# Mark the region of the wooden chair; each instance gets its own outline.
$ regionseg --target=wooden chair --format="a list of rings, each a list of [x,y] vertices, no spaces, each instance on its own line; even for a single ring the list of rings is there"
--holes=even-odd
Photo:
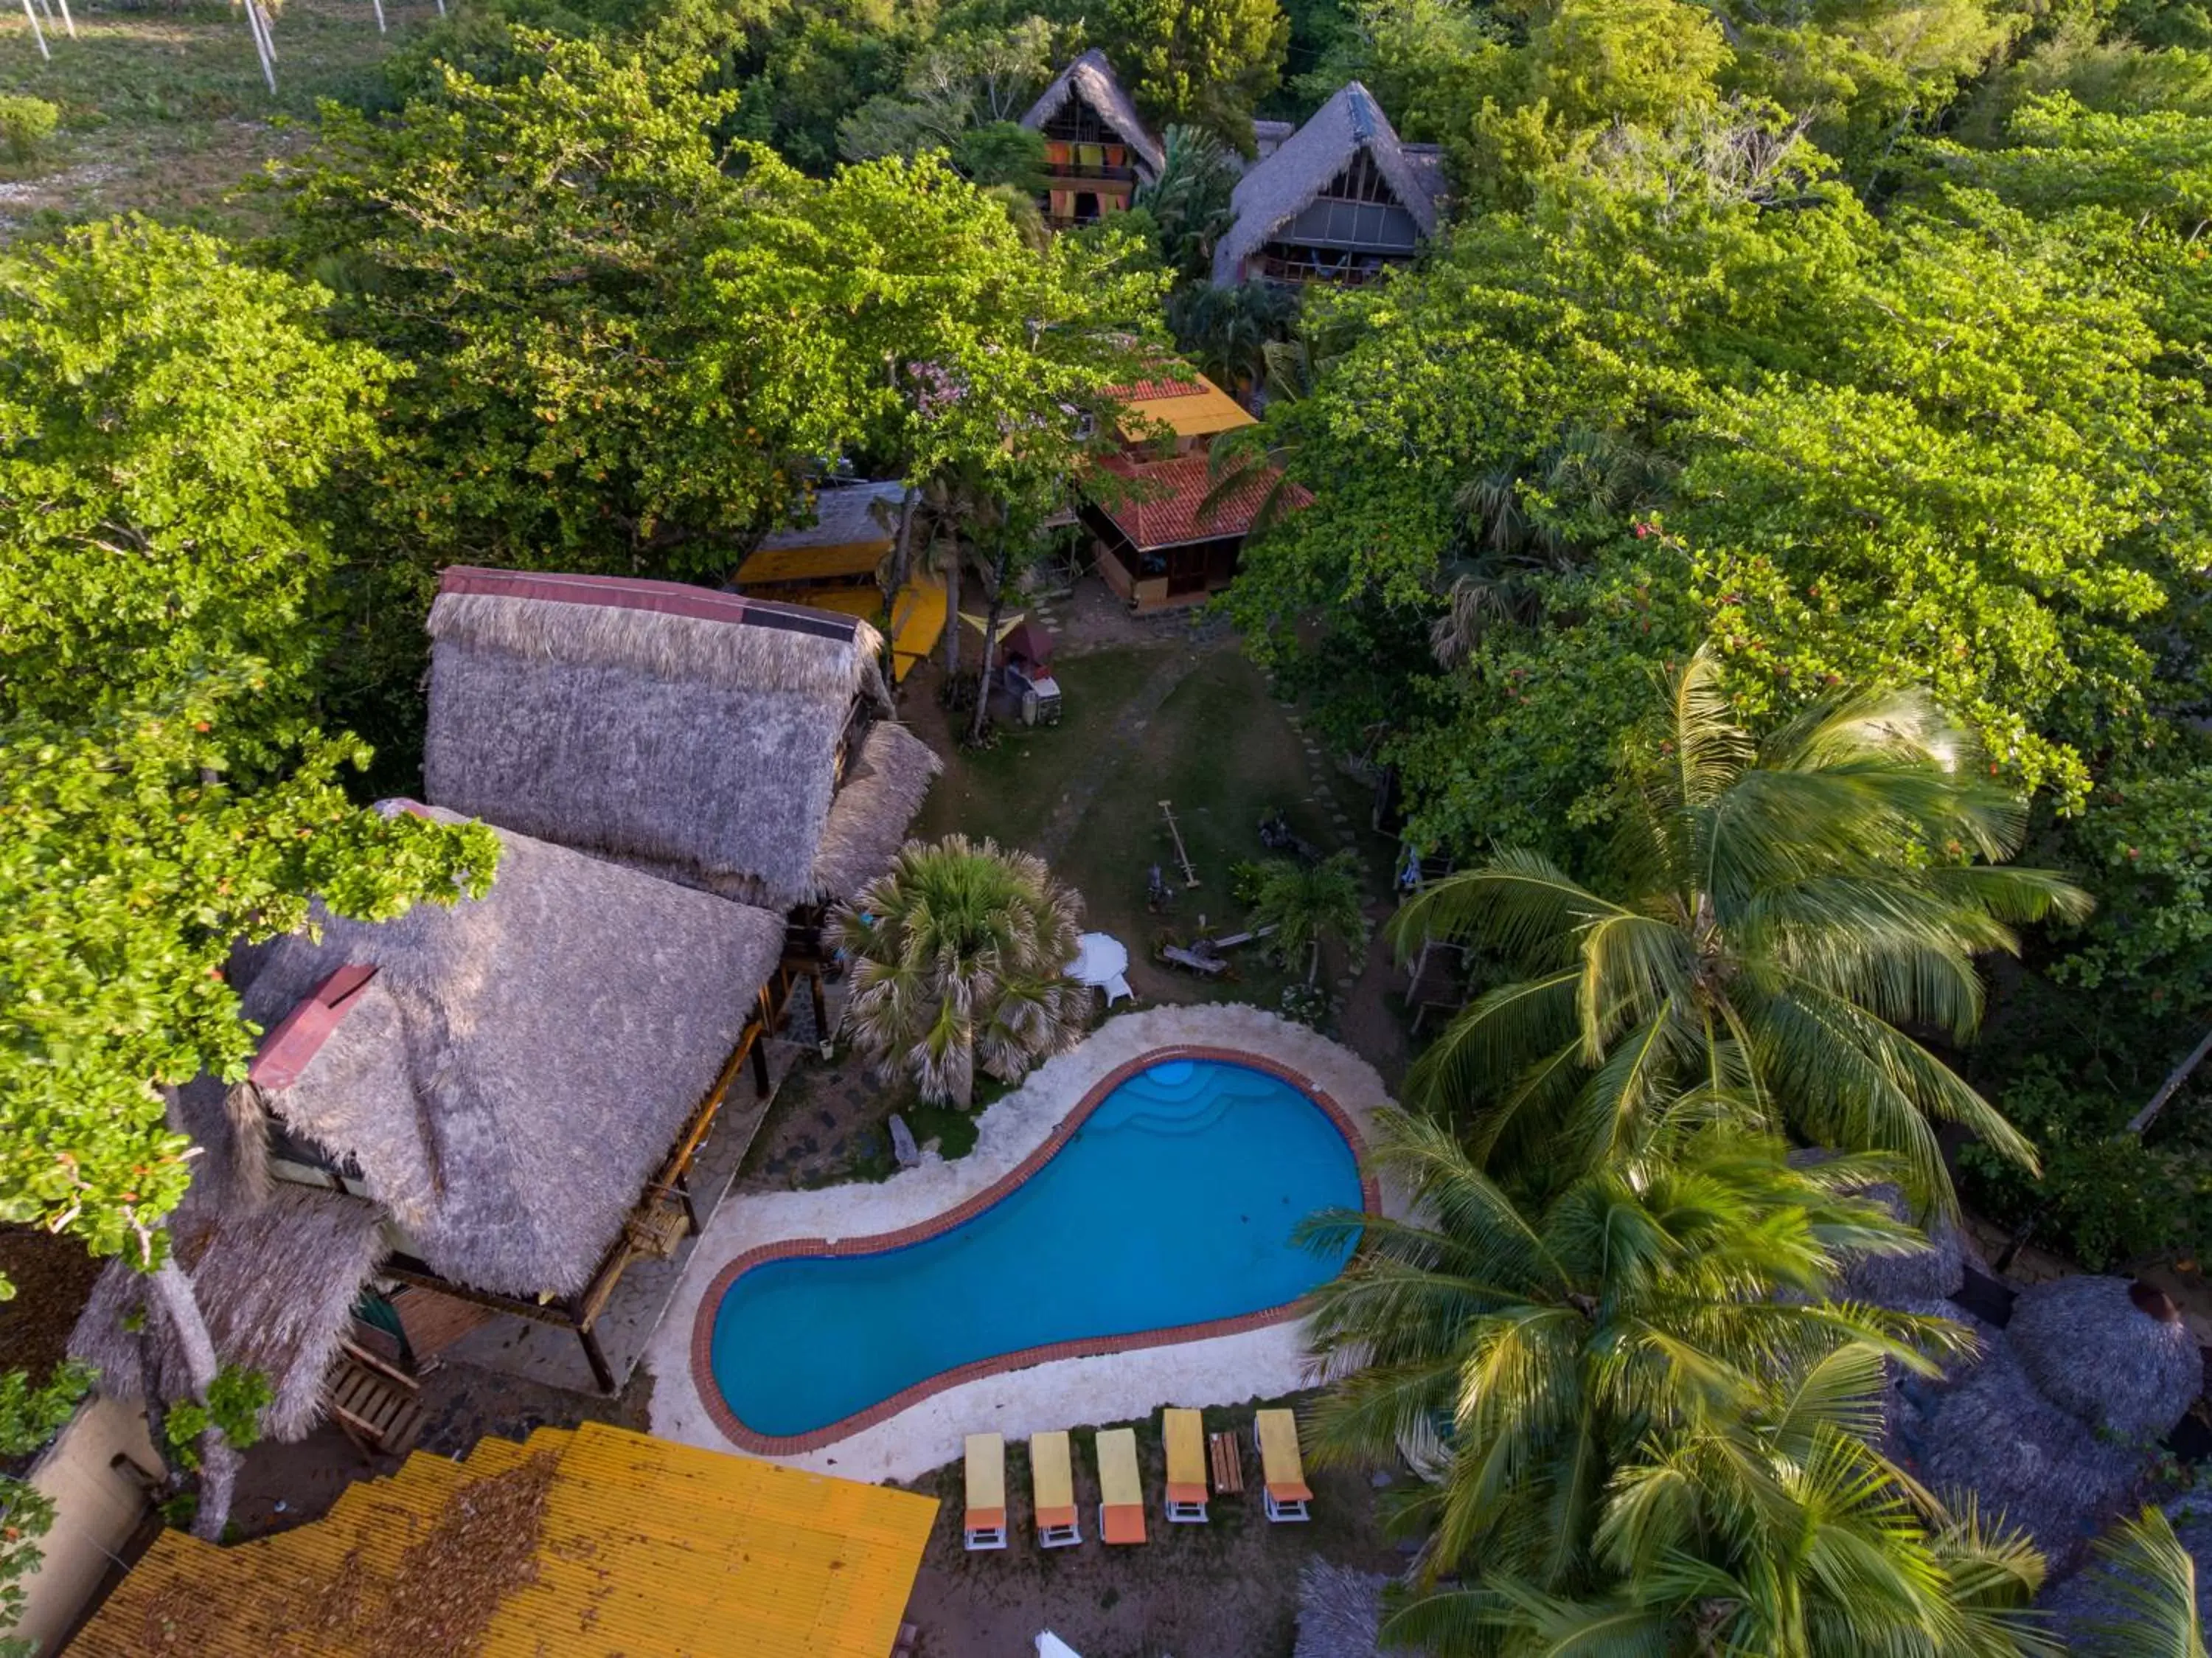
[[[404,1458],[418,1438],[425,1417],[417,1380],[349,1340],[343,1341],[324,1384],[323,1406],[368,1459],[386,1455]]]

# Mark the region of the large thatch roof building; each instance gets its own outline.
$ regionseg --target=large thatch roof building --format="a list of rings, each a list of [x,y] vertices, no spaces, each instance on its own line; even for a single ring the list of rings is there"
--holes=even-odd
[[[1435,146],[1405,144],[1364,84],[1350,81],[1293,133],[1274,143],[1237,183],[1232,196],[1234,222],[1215,247],[1212,281],[1224,286],[1247,281],[1361,283],[1411,259],[1437,227],[1443,183],[1441,153]]]
[[[785,939],[785,918],[506,831],[500,868],[489,894],[370,924],[316,911],[311,927],[240,956],[233,970],[246,1016],[265,1031],[246,1082],[228,1094],[206,1077],[185,1091],[185,1125],[209,1155],[173,1230],[223,1358],[270,1373],[277,1386],[270,1426],[292,1436],[313,1425],[317,1391],[361,1289],[374,1276],[405,1277],[589,1332],[591,1313],[623,1262],[627,1226],[641,1204],[680,1191],[687,1147],[718,1107],[744,1049],[756,1053]],[[79,1328],[75,1344],[122,1392],[136,1392],[136,1342],[122,1327],[141,1290],[133,1273],[112,1266]]]
[[[1094,48],[1083,53],[1061,70],[1021,119],[1020,124],[1041,133],[1045,139],[1047,188],[1043,205],[1048,221],[1061,227],[1087,222],[1127,209],[1139,184],[1158,179],[1165,162],[1161,142],[1142,119],[1103,51]]]
[[[426,789],[432,803],[745,903],[788,910],[844,897],[889,864],[939,763],[921,740],[890,722],[876,631],[860,618],[660,582],[456,569],[447,570],[428,622],[434,646],[425,759]]]

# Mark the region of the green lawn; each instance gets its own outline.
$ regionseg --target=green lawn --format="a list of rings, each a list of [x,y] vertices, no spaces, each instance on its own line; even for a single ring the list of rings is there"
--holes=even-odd
[[[379,64],[387,52],[437,15],[432,0],[385,0],[390,34],[380,37],[369,0],[284,0],[274,23],[278,92],[272,99],[264,84],[243,11],[237,5],[202,3],[135,9],[71,3],[78,37],[51,32],[52,62],[42,61],[20,4],[0,16],[0,92],[42,97],[61,107],[63,131],[37,161],[0,168],[0,213],[20,222],[44,211],[76,219],[131,210],[246,234],[267,220],[265,198],[231,198],[235,186],[272,159],[296,153],[312,141],[318,100],[380,89]]]

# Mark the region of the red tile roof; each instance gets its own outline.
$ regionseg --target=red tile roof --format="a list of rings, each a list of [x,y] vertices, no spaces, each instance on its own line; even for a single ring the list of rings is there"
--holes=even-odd
[[[1210,513],[1200,514],[1201,504],[1220,480],[1212,475],[1207,455],[1192,454],[1147,464],[1112,456],[1100,465],[1136,485],[1127,497],[1111,503],[1099,501],[1100,508],[1139,550],[1152,550],[1199,541],[1245,535],[1279,475],[1279,468],[1261,466],[1246,473]],[[1284,505],[1295,510],[1311,503],[1310,493],[1294,483],[1285,486]]]
[[[1195,377],[1188,381],[1150,377],[1134,383],[1108,387],[1103,393],[1104,397],[1122,402],[1132,403],[1201,394],[1209,388],[1202,380]]]

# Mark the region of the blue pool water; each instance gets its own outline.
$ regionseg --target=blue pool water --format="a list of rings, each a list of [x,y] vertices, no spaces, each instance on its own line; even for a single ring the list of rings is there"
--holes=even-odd
[[[911,1245],[872,1254],[773,1260],[745,1271],[731,1284],[716,1313],[711,1346],[713,1370],[729,1407],[748,1429],[766,1436],[798,1436],[827,1426],[944,1371],[973,1362],[1056,1342],[1127,1334],[1257,1312],[1286,1304],[1333,1276],[1342,1265],[1291,1242],[1297,1222],[1322,1208],[1358,1208],[1362,1192],[1353,1153],[1331,1119],[1300,1089],[1253,1068],[1210,1061],[1168,1061],[1119,1084],[1042,1168],[996,1204],[955,1228]]]

